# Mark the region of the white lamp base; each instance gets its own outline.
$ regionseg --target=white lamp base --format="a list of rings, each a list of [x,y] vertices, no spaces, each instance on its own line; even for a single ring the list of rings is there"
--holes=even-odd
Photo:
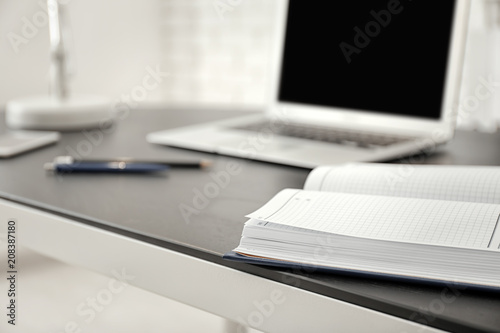
[[[25,129],[66,131],[93,128],[110,125],[113,117],[111,103],[108,99],[97,96],[73,95],[65,100],[60,100],[47,96],[36,96],[15,100],[9,101],[6,106],[6,122],[7,126],[13,129]]]

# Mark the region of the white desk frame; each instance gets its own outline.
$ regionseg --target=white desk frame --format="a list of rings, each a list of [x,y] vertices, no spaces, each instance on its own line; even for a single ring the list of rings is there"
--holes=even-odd
[[[0,215],[6,224],[11,217],[17,221],[20,244],[42,254],[64,262],[98,272],[107,276],[112,276],[112,271],[125,269],[128,275],[135,276],[130,284],[238,323],[244,322],[249,326],[265,332],[377,332],[418,333],[443,332],[423,325],[344,302],[216,264],[89,226],[58,216],[8,201],[0,199]],[[240,325],[235,325],[237,331],[244,332],[245,328]],[[279,303],[271,307],[269,301],[279,299]]]

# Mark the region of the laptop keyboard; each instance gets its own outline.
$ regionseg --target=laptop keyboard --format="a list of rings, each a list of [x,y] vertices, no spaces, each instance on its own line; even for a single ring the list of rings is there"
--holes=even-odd
[[[345,130],[328,128],[319,126],[294,124],[290,123],[262,121],[240,126],[236,126],[232,128],[256,132],[270,131],[278,135],[328,142],[332,143],[357,146],[367,148],[374,148],[387,146],[411,140],[412,138],[408,137],[384,135],[371,133],[363,133]]]

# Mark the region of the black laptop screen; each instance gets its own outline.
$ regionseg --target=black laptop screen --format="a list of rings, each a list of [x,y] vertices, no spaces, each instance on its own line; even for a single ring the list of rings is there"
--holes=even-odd
[[[436,119],[440,118],[451,37],[455,0],[350,0],[318,1],[290,0],[279,91],[280,101],[374,111],[387,114],[411,116]]]

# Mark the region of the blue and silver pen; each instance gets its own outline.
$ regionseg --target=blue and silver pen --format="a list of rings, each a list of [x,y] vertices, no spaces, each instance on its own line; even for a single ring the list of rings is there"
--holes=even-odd
[[[118,161],[103,162],[97,161],[75,161],[71,156],[57,157],[53,162],[47,163],[44,166],[45,169],[51,171],[59,173],[70,173],[74,172],[87,173],[148,173],[164,171],[169,169],[170,167],[166,165],[151,163],[132,162]]]

